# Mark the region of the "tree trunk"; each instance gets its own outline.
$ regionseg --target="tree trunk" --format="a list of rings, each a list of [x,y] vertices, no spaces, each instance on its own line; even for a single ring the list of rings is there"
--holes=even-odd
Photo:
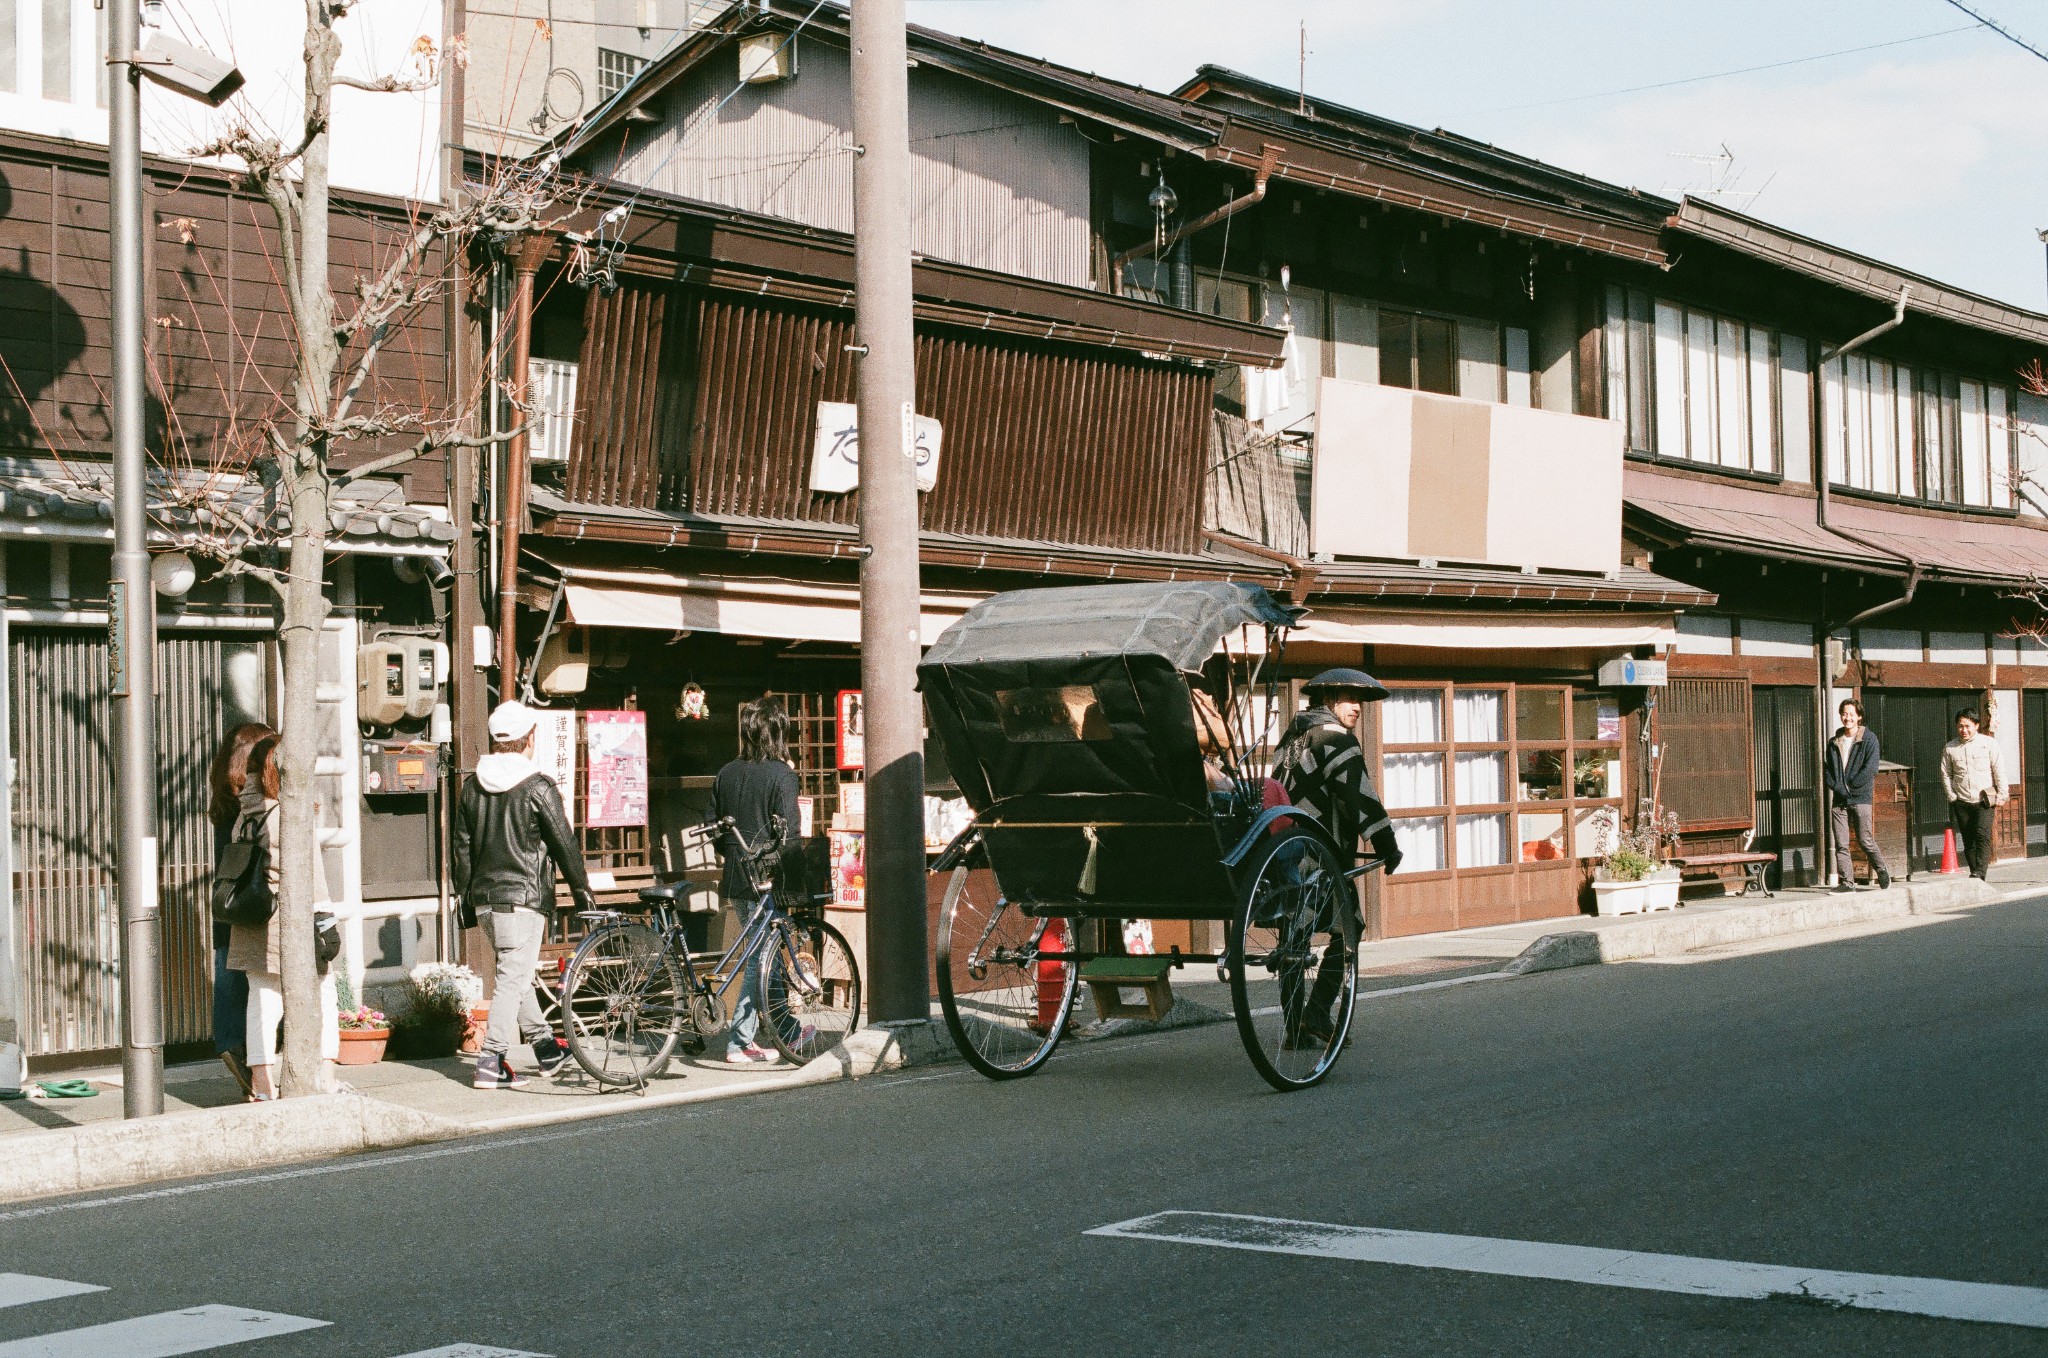
[[[297,344],[299,367],[294,388],[298,426],[288,478],[292,532],[282,634],[284,679],[280,837],[282,898],[279,904],[285,1021],[278,1091],[287,1097],[320,1092],[322,1066],[318,1042],[322,1021],[313,924],[316,901],[315,855],[319,853],[315,781],[320,750],[317,697],[320,652],[327,609],[324,574],[328,526],[330,440],[326,432],[340,356],[335,334],[329,272],[329,136],[327,120],[340,42],[333,30],[329,0],[307,0],[305,108],[309,138],[300,164]]]

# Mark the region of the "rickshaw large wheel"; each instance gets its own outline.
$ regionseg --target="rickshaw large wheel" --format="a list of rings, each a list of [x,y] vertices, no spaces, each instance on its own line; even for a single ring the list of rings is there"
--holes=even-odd
[[[1269,1083],[1282,1092],[1305,1088],[1322,1080],[1333,1066],[1347,1038],[1355,1003],[1357,964],[1356,889],[1344,875],[1333,852],[1318,836],[1299,831],[1280,835],[1255,858],[1243,877],[1242,905],[1226,936],[1226,957],[1238,1030],[1252,1063]]]
[[[1030,917],[987,887],[973,883],[968,867],[956,867],[947,886],[936,945],[936,979],[945,1022],[962,1056],[980,1073],[995,1080],[1030,1075],[1047,1061],[1063,1036],[1077,987],[1078,967],[1069,961],[1037,961],[1039,951],[1070,952],[1077,934],[1072,919]]]

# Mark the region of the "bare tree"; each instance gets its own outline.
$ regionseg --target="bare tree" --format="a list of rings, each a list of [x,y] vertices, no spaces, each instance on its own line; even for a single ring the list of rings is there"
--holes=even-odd
[[[224,572],[259,578],[276,592],[282,607],[281,898],[279,903],[286,1022],[278,1089],[287,1096],[317,1092],[320,1068],[315,1015],[319,1001],[313,922],[317,833],[314,793],[319,640],[330,610],[325,588],[331,497],[337,483],[397,468],[436,451],[489,447],[516,434],[477,435],[473,415],[491,390],[486,382],[437,409],[373,402],[373,377],[394,336],[449,287],[446,265],[478,240],[554,231],[576,204],[553,159],[530,164],[501,164],[439,209],[417,213],[381,267],[356,283],[353,297],[336,297],[330,255],[330,147],[335,89],[400,93],[430,88],[438,81],[441,57],[425,37],[414,47],[413,71],[365,80],[340,73],[343,43],[335,28],[356,0],[305,0],[303,110],[288,137],[240,120],[193,154],[236,165],[275,219],[278,281],[289,307],[292,385],[242,434],[247,461],[289,506],[283,517],[270,505],[222,516],[215,501],[206,528],[179,530],[180,543],[216,561]],[[352,445],[374,447],[376,453],[338,473],[335,455]],[[281,566],[251,549],[280,547]]]

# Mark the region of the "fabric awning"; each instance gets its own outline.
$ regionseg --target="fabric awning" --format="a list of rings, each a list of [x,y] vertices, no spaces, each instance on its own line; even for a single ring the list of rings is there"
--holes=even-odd
[[[861,634],[858,588],[755,577],[680,576],[657,572],[569,568],[562,573],[566,621],[579,626],[630,628],[671,632],[684,631],[859,645]],[[920,644],[928,647],[943,629],[967,611],[982,596],[927,592],[921,597]]]
[[[1666,614],[1613,617],[1597,615],[1522,614],[1435,614],[1317,610],[1290,636],[1292,641],[1437,649],[1478,649],[1624,651],[1643,646],[1660,647],[1676,643],[1675,616]]]

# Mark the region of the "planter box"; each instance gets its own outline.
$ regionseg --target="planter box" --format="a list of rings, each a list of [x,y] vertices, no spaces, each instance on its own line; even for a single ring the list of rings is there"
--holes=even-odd
[[[1596,880],[1593,884],[1597,914],[1604,916],[1640,913],[1645,909],[1649,893],[1649,884],[1643,881],[1627,882],[1609,882]]]
[[[376,1029],[344,1029],[340,1031],[340,1043],[337,1064],[354,1066],[373,1064],[382,1060],[392,1031],[388,1027]]]
[[[1678,903],[1681,874],[1676,868],[1664,868],[1652,873],[1639,884],[1646,889],[1643,909],[1648,911],[1674,910]]]

